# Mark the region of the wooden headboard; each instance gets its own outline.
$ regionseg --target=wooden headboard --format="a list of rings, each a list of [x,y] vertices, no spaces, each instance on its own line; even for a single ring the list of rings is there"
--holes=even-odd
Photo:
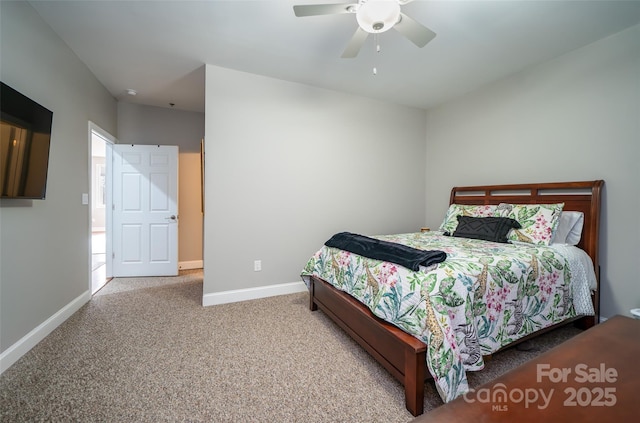
[[[567,182],[524,184],[493,185],[458,187],[451,188],[450,204],[497,204],[501,203],[524,204],[540,204],[565,203],[563,210],[584,212],[584,224],[582,236],[578,246],[588,253],[593,262],[598,283],[597,289],[594,295],[595,323],[599,320],[599,297],[600,289],[599,254],[599,235],[601,200],[601,192],[604,184],[604,180]]]

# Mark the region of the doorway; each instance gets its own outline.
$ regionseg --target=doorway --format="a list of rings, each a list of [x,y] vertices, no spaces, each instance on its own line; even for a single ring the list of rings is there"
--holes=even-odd
[[[89,200],[91,241],[90,246],[90,287],[92,295],[102,288],[111,278],[111,260],[108,254],[110,243],[109,229],[110,225],[110,213],[108,213],[106,205],[110,204],[109,195],[108,176],[110,172],[109,166],[114,138],[109,134],[90,122],[89,140],[90,146],[90,193]]]

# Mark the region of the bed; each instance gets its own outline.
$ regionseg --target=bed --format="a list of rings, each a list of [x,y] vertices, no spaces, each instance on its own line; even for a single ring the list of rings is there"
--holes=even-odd
[[[447,252],[446,260],[414,271],[395,264],[368,258],[325,245],[309,260],[301,276],[310,290],[310,310],[321,309],[404,385],[406,407],[415,416],[423,413],[425,379],[432,378],[445,403],[467,391],[466,372],[482,369],[487,356],[559,326],[573,322],[583,328],[592,327],[599,320],[599,259],[598,254],[601,193],[604,181],[597,181],[453,187],[450,197],[450,206],[442,226],[453,216],[460,224],[452,232],[437,230],[374,237],[385,242],[402,244],[418,249],[432,248]],[[576,212],[582,216],[582,229],[573,245],[533,243],[524,229],[509,231],[512,242],[499,243],[484,239],[471,239],[460,235],[462,222],[486,223],[483,214],[458,218],[468,211],[489,210],[492,216],[499,215],[501,224],[512,218],[532,227],[537,215],[526,214],[531,210],[545,209],[546,217]],[[542,236],[551,239],[557,230],[555,225],[553,231]],[[456,208],[459,216],[449,213]]]

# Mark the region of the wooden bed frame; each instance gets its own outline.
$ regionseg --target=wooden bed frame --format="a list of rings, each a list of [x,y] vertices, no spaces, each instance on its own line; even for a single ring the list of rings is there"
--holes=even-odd
[[[396,378],[404,385],[406,407],[415,416],[423,413],[425,380],[431,377],[426,366],[426,345],[416,338],[373,315],[369,309],[349,295],[335,288],[320,278],[312,277],[310,281],[310,310],[320,309],[342,328]],[[587,252],[593,261],[597,279],[597,288],[592,297],[596,316],[577,317],[536,332],[517,341],[521,342],[565,324],[573,322],[585,329],[595,325],[599,320],[599,306],[600,282],[598,253],[601,194],[604,180],[556,183],[521,184],[454,187],[451,192],[450,204],[498,204],[502,202],[517,204],[545,204],[565,202],[565,211],[580,211],[584,213],[584,226],[582,236],[578,246]]]

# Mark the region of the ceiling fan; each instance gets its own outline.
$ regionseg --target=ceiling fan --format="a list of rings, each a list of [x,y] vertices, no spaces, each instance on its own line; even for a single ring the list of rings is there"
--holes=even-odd
[[[413,0],[359,0],[355,3],[329,4],[293,5],[294,13],[298,17],[352,13],[356,15],[358,28],[347,45],[341,57],[346,58],[356,57],[370,33],[375,34],[381,33],[393,28],[399,32],[419,47],[423,47],[437,35],[435,33],[405,14],[401,12],[401,6]]]

